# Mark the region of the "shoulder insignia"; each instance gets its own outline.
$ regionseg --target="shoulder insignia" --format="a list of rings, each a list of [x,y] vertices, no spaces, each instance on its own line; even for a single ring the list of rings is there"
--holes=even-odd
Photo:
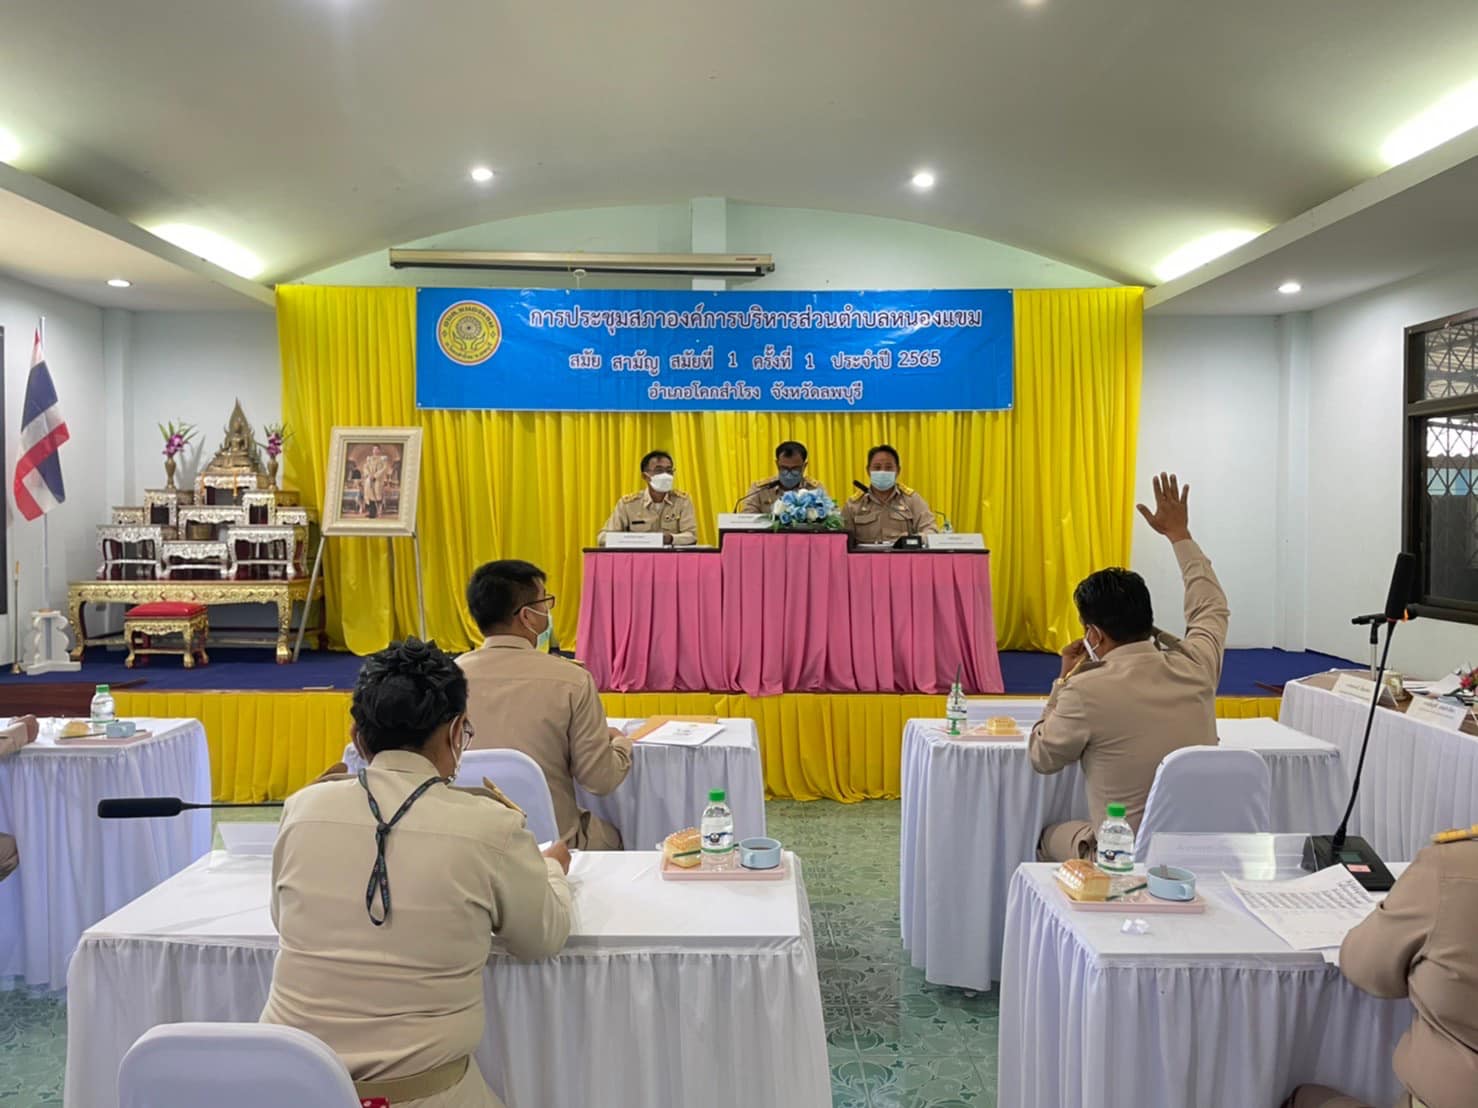
[[[640,501],[643,495],[641,491],[636,492],[625,495],[621,499],[621,503],[634,503]]]
[[[1478,823],[1466,828],[1457,828],[1433,834],[1431,841],[1435,844],[1443,844],[1478,839]]]
[[[903,483],[899,483],[897,486],[898,490],[905,496],[912,496],[916,494],[915,490]]]

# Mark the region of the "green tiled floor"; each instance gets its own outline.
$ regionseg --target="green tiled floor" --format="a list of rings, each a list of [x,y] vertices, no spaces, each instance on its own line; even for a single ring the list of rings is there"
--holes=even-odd
[[[834,1108],[978,1108],[995,1105],[997,1018],[996,994],[972,997],[956,990],[927,985],[901,949],[898,925],[898,852],[900,805],[895,802],[872,802],[848,806],[825,802],[771,802],[768,807],[769,831],[801,856],[813,914],[830,1057]],[[65,1053],[65,1007],[59,1000],[0,991],[0,1103],[9,1108],[60,1106]]]

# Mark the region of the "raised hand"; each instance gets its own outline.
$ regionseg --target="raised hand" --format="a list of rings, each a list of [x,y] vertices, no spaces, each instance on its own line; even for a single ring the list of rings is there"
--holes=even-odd
[[[1152,481],[1156,507],[1152,513],[1144,504],[1137,505],[1139,512],[1155,531],[1167,537],[1172,543],[1190,539],[1188,524],[1188,500],[1190,487],[1187,483],[1182,489],[1175,474],[1163,473]]]

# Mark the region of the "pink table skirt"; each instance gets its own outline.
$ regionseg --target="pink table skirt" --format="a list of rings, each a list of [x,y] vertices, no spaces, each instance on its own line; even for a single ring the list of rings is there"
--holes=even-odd
[[[946,692],[958,670],[969,693],[1004,692],[993,627],[988,554],[848,554],[845,535],[728,534],[721,552],[587,552],[578,636],[579,654],[603,691],[729,691],[761,696],[790,692]]]

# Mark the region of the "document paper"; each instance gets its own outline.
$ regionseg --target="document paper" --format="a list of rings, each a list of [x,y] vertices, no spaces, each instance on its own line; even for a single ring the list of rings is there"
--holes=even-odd
[[[698,746],[724,731],[724,724],[692,722],[670,721],[643,736],[640,741],[644,744],[652,744],[682,746]]]
[[[1293,950],[1314,951],[1339,947],[1348,931],[1364,920],[1377,904],[1344,866],[1336,865],[1298,879],[1278,881],[1245,880],[1226,875],[1230,886],[1250,913],[1287,943]]]

